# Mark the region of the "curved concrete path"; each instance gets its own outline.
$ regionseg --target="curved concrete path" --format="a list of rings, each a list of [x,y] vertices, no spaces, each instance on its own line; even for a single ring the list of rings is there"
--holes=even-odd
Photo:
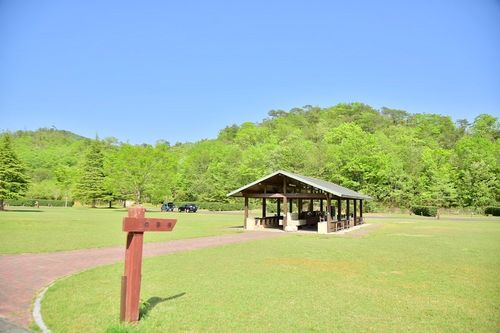
[[[115,263],[124,260],[124,246],[50,253],[11,255],[0,256],[0,316],[14,323],[27,327],[31,321],[30,308],[36,292],[58,278],[97,266]],[[147,257],[222,245],[262,239],[285,235],[285,233],[275,233],[254,231],[229,235],[197,238],[144,244],[143,256]]]

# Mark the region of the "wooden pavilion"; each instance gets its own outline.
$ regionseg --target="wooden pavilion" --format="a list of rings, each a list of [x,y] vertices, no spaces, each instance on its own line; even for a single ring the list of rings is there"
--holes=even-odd
[[[327,233],[352,227],[363,223],[363,200],[370,200],[370,197],[333,183],[326,181],[285,171],[279,170],[240,188],[226,195],[232,197],[243,197],[245,202],[244,215],[244,228],[248,230],[267,228],[275,228],[287,231],[298,231],[299,229],[316,230],[320,233]],[[262,198],[262,216],[253,218],[249,218],[249,198]],[[267,211],[268,200],[276,203],[276,213],[270,216]]]

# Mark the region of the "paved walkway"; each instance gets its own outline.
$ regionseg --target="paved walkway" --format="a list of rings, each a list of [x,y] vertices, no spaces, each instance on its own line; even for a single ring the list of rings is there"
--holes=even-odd
[[[0,319],[0,333],[31,333],[32,331],[15,325],[1,318]]]
[[[31,321],[30,308],[36,292],[58,278],[97,266],[115,263],[124,260],[124,246],[104,248],[38,254],[28,254],[0,256],[0,316],[14,323],[27,327]],[[143,256],[154,256],[209,247],[275,237],[286,234],[284,233],[272,233],[255,231],[229,235],[170,241],[166,242],[144,244]]]

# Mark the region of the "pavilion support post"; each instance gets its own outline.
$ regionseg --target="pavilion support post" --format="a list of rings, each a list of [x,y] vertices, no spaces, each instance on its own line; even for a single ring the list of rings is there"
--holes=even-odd
[[[314,202],[312,198],[309,203],[308,211],[311,212],[314,210]]]
[[[346,222],[348,227],[349,227],[351,223],[350,222],[350,201],[348,198],[346,201],[346,218],[347,222]]]
[[[289,212],[292,213],[293,211],[293,205],[291,197],[289,200]]]
[[[363,200],[360,200],[360,223],[363,223]]]
[[[323,203],[323,199],[320,199],[320,211],[322,214],[324,210]]]
[[[357,223],[357,201],[358,200],[354,199],[354,206],[353,210],[354,224],[352,225],[356,225]]]
[[[266,198],[263,198],[262,201],[262,217],[266,217],[266,208],[267,210],[266,203]]]
[[[283,200],[283,230],[286,231],[297,231],[297,227],[291,226],[289,228],[288,223],[288,201],[287,197],[284,197]],[[295,229],[296,230],[291,230],[291,229]]]
[[[280,208],[281,202],[279,198],[275,200],[277,201],[277,215],[280,216],[281,212],[281,206]]]
[[[303,204],[302,199],[298,199],[298,211],[299,217],[302,212]]]
[[[249,216],[249,202],[248,197],[245,196],[244,201],[244,228],[247,229],[248,229],[248,225],[247,221]]]
[[[297,226],[291,226],[293,225],[288,226],[288,199],[285,195],[283,198],[283,210],[284,208],[283,217],[283,230],[286,231],[296,231],[298,230]],[[287,178],[283,176],[283,194],[287,193]]]
[[[340,221],[341,221],[341,212],[342,208],[341,205],[341,201],[339,198],[337,201],[337,220]]]
[[[318,233],[321,234],[326,234],[330,232],[330,226],[332,221],[331,212],[331,200],[329,192],[327,195],[327,206],[326,221],[322,221],[318,222]],[[322,198],[320,202],[321,210],[322,212],[323,210],[323,202]]]
[[[331,213],[332,213],[332,208],[331,197],[329,193],[327,195],[327,220],[329,223],[333,221]]]

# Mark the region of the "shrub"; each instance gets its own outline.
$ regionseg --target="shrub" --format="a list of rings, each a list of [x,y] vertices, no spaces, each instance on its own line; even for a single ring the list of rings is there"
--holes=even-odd
[[[39,205],[40,206],[63,207],[65,206],[65,200],[56,200],[36,199],[7,199],[6,202],[11,206],[20,206],[35,207],[37,200]],[[67,203],[68,207],[72,207],[74,203],[74,201],[70,200],[69,199]]]
[[[243,203],[234,203],[214,202],[203,202],[205,203],[200,203],[200,208],[202,209],[206,209],[212,211],[229,211],[242,210],[244,205]]]
[[[484,211],[484,213],[485,215],[500,216],[500,207],[486,207]]]
[[[233,202],[229,203],[225,202],[198,202],[194,201],[192,202],[183,202],[175,203],[177,207],[179,207],[187,203],[192,203],[197,205],[199,209],[207,210],[212,211],[228,211],[243,210],[244,206],[242,202],[238,203],[239,202]]]
[[[431,206],[415,206],[411,207],[411,212],[412,212],[416,215],[424,216],[435,217],[437,214],[437,207]]]

